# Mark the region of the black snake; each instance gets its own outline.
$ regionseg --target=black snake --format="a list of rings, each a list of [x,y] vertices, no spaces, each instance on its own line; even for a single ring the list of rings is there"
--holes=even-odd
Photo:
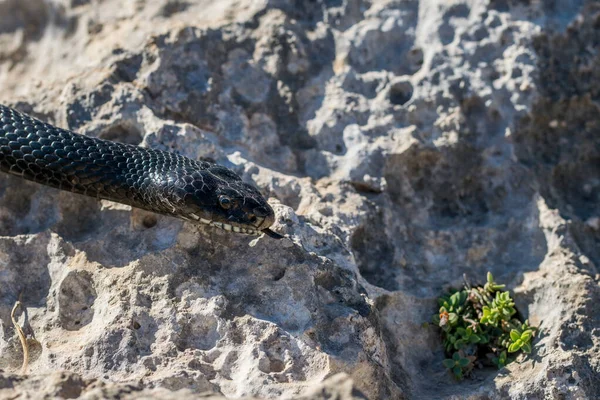
[[[272,237],[281,238],[268,228],[274,223],[274,211],[256,188],[242,181],[240,177],[231,170],[219,165],[205,161],[196,161],[174,153],[89,137],[52,126],[0,104],[0,170],[36,182],[56,188],[101,199],[106,199],[162,214],[239,233],[256,234],[263,232]]]

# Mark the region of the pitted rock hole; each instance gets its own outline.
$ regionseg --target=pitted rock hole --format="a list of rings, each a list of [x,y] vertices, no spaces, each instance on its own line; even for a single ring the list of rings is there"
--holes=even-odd
[[[392,291],[397,290],[398,286],[395,277],[394,258],[393,254],[394,248],[385,235],[380,230],[382,226],[383,222],[379,219],[357,229],[354,233],[351,239],[351,246],[355,255],[360,273],[370,284]]]
[[[50,6],[44,0],[33,0],[31,1],[8,1],[0,2],[0,34],[9,32],[13,32],[24,27],[26,35],[35,38],[39,37],[43,32],[48,22],[50,13],[49,10]]]
[[[185,12],[191,4],[185,1],[175,0],[168,0],[160,10],[159,15],[165,18],[168,18],[178,13]]]
[[[92,321],[94,314],[93,306],[97,296],[97,294],[93,286],[93,282],[91,274],[86,271],[71,271],[61,282],[58,296],[59,316],[60,325],[67,330],[73,331],[78,330]]]
[[[131,124],[126,123],[122,123],[111,127],[100,133],[99,138],[114,141],[126,144],[131,144],[138,145],[143,141],[143,136],[141,132],[136,127]]]
[[[370,74],[362,75],[357,74],[352,69],[344,78],[343,86],[347,91],[360,94],[369,99],[374,99],[377,95],[379,86],[381,85],[382,75],[368,75]]]
[[[157,223],[157,217],[154,215],[148,214],[150,215],[145,215],[142,220],[142,224],[145,228],[149,229],[154,227]]]
[[[103,221],[101,210],[101,203],[96,199],[66,192],[61,192],[58,194],[60,213],[62,218],[53,229],[57,233],[67,241],[78,242],[87,240],[90,235],[102,229]]]
[[[413,87],[411,83],[407,81],[400,81],[402,82],[397,82],[392,85],[390,89],[389,98],[390,102],[395,105],[403,105],[407,103],[411,99],[413,95]]]
[[[0,237],[0,318],[3,322],[10,321],[9,313],[14,304],[19,298],[28,307],[46,307],[47,299],[51,283],[48,268],[50,261],[48,250],[51,240],[51,234],[46,232],[21,238]]]
[[[258,368],[265,373],[279,373],[284,371],[288,366],[286,360],[286,353],[291,352],[291,343],[284,337],[280,337],[276,338],[270,339],[264,344],[263,342],[265,357],[259,360]]]
[[[415,47],[410,50],[407,54],[407,59],[411,66],[411,70],[416,71],[420,70],[422,66],[424,61],[424,56],[423,51],[420,47]]]
[[[365,73],[371,71],[388,71],[398,75],[412,75],[420,69],[421,63],[415,62],[413,50],[415,39],[414,34],[415,26],[419,18],[419,11],[418,2],[408,2],[402,16],[390,17],[386,24],[386,30],[379,26],[370,26],[366,21],[364,28],[353,42],[348,54],[348,62],[358,73]]]
[[[209,350],[216,346],[217,341],[219,340],[220,336],[217,330],[218,326],[218,320],[213,316],[201,314],[203,315],[194,315],[190,316],[189,320],[184,323],[179,338],[177,342],[177,346],[180,351],[187,349]]]
[[[456,4],[456,5],[449,7],[447,11],[443,17],[443,22],[440,26],[438,31],[441,43],[447,45],[451,43],[454,39],[455,35],[455,27],[457,23],[456,19],[464,19],[468,18],[470,11],[469,7],[464,4]]]
[[[53,201],[54,196],[50,195],[39,195],[39,191],[51,193],[58,193],[57,190],[44,187],[38,184],[26,181],[21,178],[13,176],[0,172],[0,236],[13,236],[36,233],[43,231],[52,225],[58,218],[55,201]]]

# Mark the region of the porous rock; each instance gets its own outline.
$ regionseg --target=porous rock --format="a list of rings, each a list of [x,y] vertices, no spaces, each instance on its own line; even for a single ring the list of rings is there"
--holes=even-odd
[[[579,399],[600,397],[600,134],[600,8],[596,1],[454,1],[341,0],[337,1],[161,0],[152,1],[0,0],[0,101],[51,123],[93,136],[178,152],[195,159],[208,158],[232,168],[269,197],[278,217],[273,229],[289,237],[280,241],[264,238],[251,248],[250,238],[212,230],[116,204],[59,191],[0,174],[0,398],[163,398],[438,399]],[[437,329],[428,324],[441,292],[462,284],[464,274],[473,283],[481,282],[487,270],[514,291],[519,311],[541,330],[529,355],[501,370],[477,370],[464,382],[455,382],[440,363],[444,357]],[[29,366],[21,373],[22,349],[9,315],[17,299],[28,313],[17,315],[30,343]]]

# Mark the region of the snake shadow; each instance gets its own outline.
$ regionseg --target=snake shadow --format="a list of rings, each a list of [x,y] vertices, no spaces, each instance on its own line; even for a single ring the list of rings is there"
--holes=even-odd
[[[22,235],[37,235],[46,232],[54,232],[76,249],[85,253],[89,261],[96,262],[107,267],[121,267],[147,254],[164,250],[174,245],[182,225],[178,220],[111,202],[62,191],[5,174],[0,174],[0,237],[16,238]]]
[[[52,229],[76,249],[85,253],[88,260],[109,268],[125,266],[149,254],[160,252],[170,248],[176,244],[183,222],[172,218],[106,201],[99,201],[78,196],[78,199],[63,208],[63,217]]]

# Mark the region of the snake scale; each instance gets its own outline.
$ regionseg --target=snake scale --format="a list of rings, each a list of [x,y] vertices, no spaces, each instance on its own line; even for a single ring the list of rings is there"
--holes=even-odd
[[[97,198],[110,200],[158,213],[239,233],[255,235],[263,232],[274,238],[282,238],[268,228],[274,223],[274,211],[256,188],[242,181],[240,177],[228,168],[206,161],[196,161],[174,153],[89,137],[50,125],[0,104],[0,170],[39,183],[60,189]]]

